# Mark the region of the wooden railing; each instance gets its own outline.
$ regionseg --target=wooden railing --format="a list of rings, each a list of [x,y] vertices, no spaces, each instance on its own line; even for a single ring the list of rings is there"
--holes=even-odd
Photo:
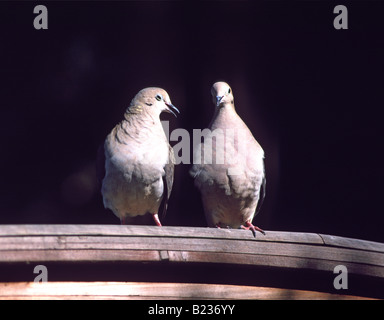
[[[1,225],[0,230],[0,299],[33,298],[114,298],[203,299],[208,298],[233,299],[317,299],[384,298],[384,244],[380,243],[321,234],[267,231],[266,236],[258,234],[255,239],[250,231],[226,229],[174,227],[100,225]],[[334,286],[335,268],[338,264],[346,267],[347,288],[337,290]],[[41,283],[33,282],[39,274],[33,271],[38,264],[47,269],[47,282]]]

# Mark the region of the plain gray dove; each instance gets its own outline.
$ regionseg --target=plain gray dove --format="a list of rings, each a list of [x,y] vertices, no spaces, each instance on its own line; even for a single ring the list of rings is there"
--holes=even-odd
[[[168,201],[172,189],[174,172],[174,158],[173,149],[169,144],[160,121],[160,114],[164,111],[177,115],[171,110],[179,111],[172,103],[166,91],[160,88],[144,88],[135,96],[126,110],[122,121],[116,125],[106,139],[103,147],[99,152],[99,156],[104,157],[104,169],[101,190],[105,208],[110,208],[123,224],[128,224],[133,220],[130,218],[151,214],[156,224],[161,226],[158,214],[161,204],[163,217],[165,216]]]
[[[190,173],[195,180],[195,185],[200,191],[207,222],[209,227],[225,227],[251,229],[255,237],[257,230],[264,234],[265,232],[252,224],[262,189],[263,191],[259,206],[261,206],[265,194],[264,152],[246,125],[235,111],[233,93],[229,85],[224,82],[216,82],[212,87],[211,92],[215,107],[214,116],[208,128],[202,131],[205,140],[194,149],[194,161]]]

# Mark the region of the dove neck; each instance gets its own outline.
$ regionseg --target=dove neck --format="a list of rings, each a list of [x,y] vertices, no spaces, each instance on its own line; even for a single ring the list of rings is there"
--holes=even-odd
[[[150,112],[144,108],[131,110],[131,108],[127,109],[124,115],[125,120],[129,122],[137,122],[142,123],[147,122],[149,121],[155,123],[159,122],[160,124],[160,120],[159,116],[161,115],[151,112]]]
[[[215,126],[215,127],[219,127],[223,126],[220,124],[231,123],[235,115],[237,116],[237,114],[234,108],[234,105],[230,103],[227,103],[222,106],[217,107],[214,114],[210,127]]]
[[[126,112],[124,116],[125,119],[120,122],[120,127],[124,133],[133,139],[140,141],[154,134],[164,134],[164,132],[160,120],[159,116],[154,115],[148,112],[144,111],[140,113],[130,113]]]

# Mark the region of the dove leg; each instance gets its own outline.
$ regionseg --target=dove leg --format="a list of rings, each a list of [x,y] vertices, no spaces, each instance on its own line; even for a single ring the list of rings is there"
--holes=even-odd
[[[152,214],[152,216],[156,224],[156,225],[161,227],[162,225],[160,221],[157,213],[153,213],[155,214]]]
[[[256,231],[258,231],[262,233],[264,236],[265,234],[265,233],[262,229],[258,227],[253,225],[250,221],[246,221],[245,226],[243,225],[241,226],[242,228],[247,230],[251,230],[255,238],[256,236]]]

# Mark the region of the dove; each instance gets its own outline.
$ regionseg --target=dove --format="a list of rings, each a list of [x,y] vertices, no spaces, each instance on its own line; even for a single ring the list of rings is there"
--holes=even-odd
[[[104,144],[99,151],[99,162],[104,163],[103,170],[99,174],[104,207],[112,210],[115,215],[119,218],[122,224],[129,224],[133,217],[141,217],[150,214],[157,226],[162,226],[159,217],[159,208],[162,207],[162,217],[164,217],[167,209],[167,205],[172,189],[174,174],[174,165],[175,161],[172,147],[169,144],[160,121],[160,115],[163,111],[171,113],[176,116],[175,111],[179,113],[178,109],[173,105],[167,92],[161,88],[151,87],[143,89],[137,93],[124,113],[124,119],[116,125],[106,138]]]
[[[251,231],[255,237],[257,231],[266,234],[263,230],[253,225],[252,223],[259,200],[261,205],[265,195],[265,189],[264,152],[262,148],[253,136],[250,130],[236,112],[234,104],[234,96],[231,88],[226,82],[215,82],[212,87],[211,92],[215,109],[214,114],[208,129],[204,129],[205,133],[203,142],[198,143],[194,150],[193,165],[189,173],[194,179],[195,186],[199,189],[206,219],[209,227],[243,228]]]

